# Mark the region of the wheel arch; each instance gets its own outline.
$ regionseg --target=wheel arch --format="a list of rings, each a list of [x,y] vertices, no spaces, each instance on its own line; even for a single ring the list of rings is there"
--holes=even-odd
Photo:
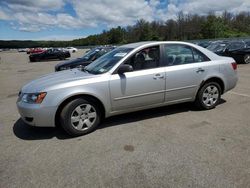
[[[105,114],[106,112],[103,102],[98,98],[97,97],[90,94],[77,94],[70,96],[62,101],[58,107],[56,111],[55,118],[54,117],[54,122],[55,126],[60,126],[59,122],[60,114],[62,110],[65,106],[67,104],[71,101],[78,98],[84,98],[89,100],[94,101],[98,103],[98,107],[100,107],[101,113],[101,119],[105,118]]]
[[[203,85],[209,82],[215,82],[219,84],[221,88],[221,92],[223,92],[220,94],[223,94],[225,90],[225,84],[223,80],[223,79],[220,78],[216,76],[215,77],[211,77],[206,79],[202,81],[196,94],[196,97],[199,91],[202,87]]]

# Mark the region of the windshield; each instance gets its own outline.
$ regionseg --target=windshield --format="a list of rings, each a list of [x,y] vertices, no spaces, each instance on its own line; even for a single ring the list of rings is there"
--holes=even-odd
[[[96,53],[100,51],[100,49],[95,48],[89,51],[85,54],[84,55],[82,58],[86,60],[88,60],[92,58]]]
[[[102,56],[84,68],[84,70],[92,74],[100,74],[108,72],[117,62],[128,54],[134,48],[124,48],[120,47],[122,48],[117,48],[106,54]]]
[[[206,48],[214,52],[216,52],[223,51],[225,48],[227,44],[228,43],[213,43],[211,44]]]

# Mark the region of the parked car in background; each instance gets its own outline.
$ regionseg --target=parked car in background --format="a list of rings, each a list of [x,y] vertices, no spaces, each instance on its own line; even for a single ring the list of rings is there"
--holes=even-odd
[[[221,95],[235,87],[237,82],[237,65],[232,58],[219,56],[208,50],[193,44],[182,42],[139,42],[125,45],[118,47],[94,61],[82,70],[78,69],[62,71],[50,74],[39,78],[27,84],[20,90],[17,102],[18,111],[25,122],[30,125],[40,127],[54,127],[56,124],[60,126],[69,134],[75,136],[83,135],[96,129],[102,119],[119,114],[178,103],[187,102],[194,102],[199,108],[207,110],[215,107],[220,101]]]
[[[40,61],[43,60],[58,59],[63,60],[70,57],[70,53],[68,51],[64,51],[56,49],[49,49],[40,53],[36,53],[32,54],[29,56],[30,62]]]
[[[216,42],[212,42],[207,48],[208,49],[219,55],[224,56],[232,57],[238,63],[242,63],[246,64],[250,63],[250,49],[244,41],[214,41]]]
[[[20,48],[19,47],[18,52],[27,52],[29,50],[26,48]]]
[[[28,50],[27,49],[27,54],[40,53],[45,51],[45,49],[41,48],[32,48]]]
[[[211,41],[197,41],[193,43],[196,44],[205,48],[207,48],[211,43]]]
[[[60,63],[55,66],[55,71],[60,71],[75,68],[83,68],[88,65],[92,62],[108,52],[114,49],[114,47],[98,47],[93,49],[92,49],[85,54],[84,55],[83,57],[75,59]]]
[[[74,53],[78,51],[78,49],[73,47],[68,47],[63,49],[70,52],[70,53]]]

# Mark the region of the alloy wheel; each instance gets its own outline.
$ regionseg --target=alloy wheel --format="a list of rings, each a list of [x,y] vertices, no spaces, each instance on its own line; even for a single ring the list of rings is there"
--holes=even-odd
[[[76,129],[81,131],[86,130],[92,127],[94,124],[97,118],[97,115],[96,110],[92,105],[88,104],[82,104],[78,106],[77,106],[73,111],[71,115],[71,125]]]
[[[244,62],[245,64],[249,64],[250,62],[250,55],[248,54],[244,56]]]
[[[209,85],[204,91],[202,95],[202,101],[205,105],[209,107],[215,104],[218,100],[219,96],[219,92],[218,88],[214,85]]]

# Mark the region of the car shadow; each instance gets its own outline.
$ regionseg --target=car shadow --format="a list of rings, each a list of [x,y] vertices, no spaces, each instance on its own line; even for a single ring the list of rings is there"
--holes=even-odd
[[[192,103],[182,103],[184,104],[180,104],[162,107],[151,109],[134,112],[115,116],[105,119],[102,123],[98,128],[98,129],[102,129],[114,126],[125,126],[132,125],[128,123],[154,118],[175,114],[181,113],[189,111],[198,111],[194,106]],[[60,126],[58,127],[53,128],[43,127],[33,127],[28,125],[19,118],[15,123],[13,127],[13,131],[16,137],[17,137],[24,140],[38,140],[51,139],[55,137],[58,139],[68,139],[75,138],[66,134]],[[227,102],[223,99],[222,98],[221,101],[219,105],[224,103]]]
[[[148,119],[160,117],[169,115],[181,113],[191,111],[195,112],[196,111],[202,111],[195,107],[193,103],[181,103],[183,104],[178,104],[167,106],[161,107],[145,110],[129,113],[115,116],[108,118],[97,128],[100,129],[120,125],[125,125],[129,123],[134,122],[140,121]],[[217,105],[220,105],[226,102],[224,99],[221,99],[220,103]]]

